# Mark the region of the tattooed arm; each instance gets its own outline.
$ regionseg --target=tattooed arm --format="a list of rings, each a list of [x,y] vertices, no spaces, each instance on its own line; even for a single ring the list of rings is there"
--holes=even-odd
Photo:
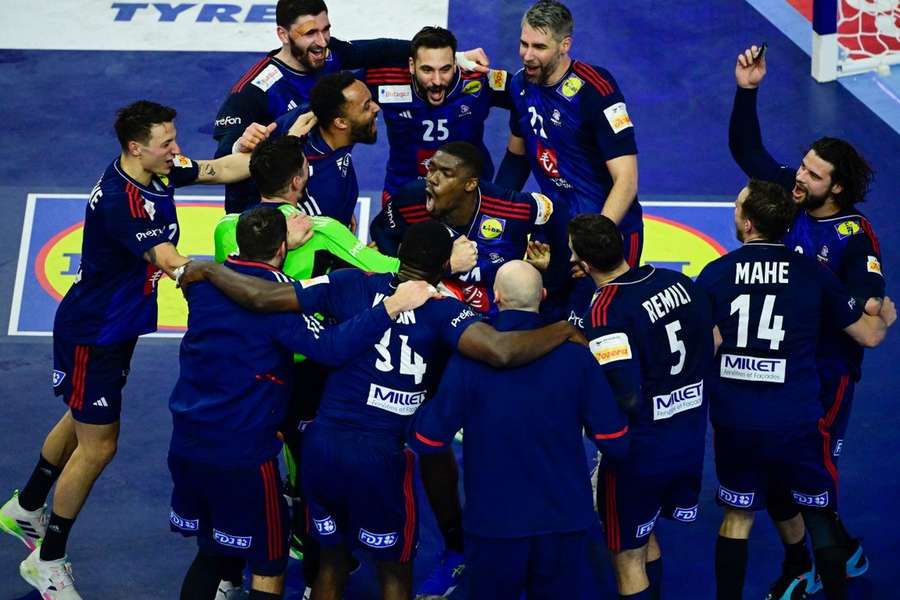
[[[197,179],[195,183],[210,184],[226,184],[241,181],[249,177],[249,164],[250,154],[243,152],[229,155],[213,160],[196,160],[199,168]]]

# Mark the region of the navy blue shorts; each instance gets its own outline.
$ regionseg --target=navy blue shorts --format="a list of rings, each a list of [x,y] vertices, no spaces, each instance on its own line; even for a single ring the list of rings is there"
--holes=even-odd
[[[55,394],[62,397],[77,422],[102,425],[119,421],[121,411],[122,389],[126,383],[137,338],[111,345],[83,345],[72,343],[54,334],[53,340],[54,354],[54,367],[52,379]]]
[[[418,524],[414,486],[415,455],[396,441],[373,434],[328,427],[314,421],[306,430],[303,437],[303,467],[301,471],[301,488],[308,505],[307,532],[324,546],[342,546],[366,550],[377,561],[408,562],[414,557],[417,542]]]
[[[836,466],[843,449],[846,430],[848,425],[855,388],[855,381],[853,377],[846,374],[840,377],[826,379],[822,379],[820,396],[825,412],[823,419],[824,429],[829,439],[831,460]]]
[[[818,427],[791,432],[770,432],[716,429],[714,439],[716,470],[719,482],[717,500],[720,505],[754,511],[765,509],[770,490],[779,489],[788,490],[795,503],[800,507],[837,509],[837,494],[838,476],[836,468],[831,460],[830,440],[821,419]]]
[[[171,503],[170,529],[185,536],[197,537],[199,547],[207,553],[240,557],[246,559],[253,573],[264,576],[277,576],[285,571],[287,563],[288,533],[288,514],[285,500],[280,491],[280,477],[277,459],[272,459],[260,465],[240,467],[228,466],[223,467],[195,462],[169,454],[168,463],[174,486]]]
[[[625,466],[618,468],[612,464],[605,464],[603,460],[598,474],[597,507],[605,529],[607,545],[613,553],[642,547],[647,543],[659,517],[685,522],[696,521],[698,513],[698,501],[702,479],[702,467],[665,476],[640,474]]]
[[[466,576],[469,580],[470,591],[467,597],[471,600],[520,600],[524,591],[530,600],[556,600],[562,598],[578,598],[581,579],[581,568],[585,564],[587,531],[556,533],[518,538],[491,538],[465,534]]]

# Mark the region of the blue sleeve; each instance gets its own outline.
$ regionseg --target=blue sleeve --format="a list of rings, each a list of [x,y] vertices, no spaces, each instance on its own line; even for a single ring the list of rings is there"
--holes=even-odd
[[[640,408],[642,394],[641,387],[641,372],[639,356],[638,341],[634,334],[623,320],[610,319],[601,324],[587,323],[585,333],[589,343],[589,350],[604,372],[619,406],[630,415],[634,415]]]
[[[757,111],[757,101],[758,89],[745,89],[738,87],[735,97],[729,125],[729,148],[734,159],[743,172],[749,177],[777,183],[789,192],[794,188],[795,171],[775,160],[764,147]]]
[[[512,109],[512,98],[510,90],[511,76],[507,71],[498,69],[490,69],[486,76],[486,81],[490,95],[490,105],[493,107],[500,107],[508,110]]]
[[[444,298],[428,300],[432,303],[437,303],[440,309],[440,316],[437,320],[439,325],[441,338],[448,347],[456,349],[463,332],[471,325],[481,320],[481,317],[474,312],[471,307],[454,298]]]
[[[853,324],[862,317],[863,305],[851,296],[833,273],[825,266],[816,263],[816,271],[820,281],[823,298],[823,322],[838,329],[843,329]]]
[[[175,230],[174,225],[153,221],[139,200],[135,203],[130,201],[128,195],[124,193],[111,193],[105,192],[101,200],[99,208],[94,210],[102,210],[106,232],[123,245],[136,257],[142,257],[145,252],[162,243],[170,242]]]
[[[580,407],[584,429],[591,440],[605,456],[615,459],[622,459],[627,455],[630,438],[628,434],[628,420],[614,399],[613,393],[602,371],[593,365],[590,357],[583,353],[583,357],[580,361],[584,392]]]
[[[194,161],[182,155],[175,155],[173,166],[168,176],[169,180],[174,187],[181,187],[193,184],[195,183],[199,174],[199,165]]]
[[[407,65],[410,54],[410,41],[397,39],[383,38],[368,40],[356,40],[349,42],[331,38],[329,48],[336,56],[342,69],[358,69],[384,66]]]
[[[382,211],[374,218],[370,231],[370,235],[380,251],[389,256],[397,256],[400,243],[409,224],[400,209],[401,207],[414,204],[415,199],[424,188],[424,182],[417,180],[404,185],[400,190],[384,204]]]
[[[466,390],[468,368],[472,367],[474,363],[455,353],[449,361],[442,378],[436,395],[417,410],[410,424],[408,442],[411,448],[418,453],[431,453],[443,451],[451,444],[456,432],[463,427],[465,412],[465,402],[470,395]]]
[[[510,111],[509,120],[509,126],[511,134],[516,137],[523,138],[524,136],[519,126],[518,119],[518,115],[515,107],[512,107]]]
[[[501,163],[494,180],[495,184],[506,189],[520,191],[526,183],[531,172],[527,156],[515,154],[511,152],[507,149]],[[514,131],[512,135],[518,135]]]
[[[858,233],[849,240],[842,257],[840,268],[840,278],[846,286],[849,293],[860,302],[864,304],[867,299],[875,297],[879,298],[885,296],[885,282],[879,242],[868,224],[864,222],[864,231]]]
[[[548,196],[538,193],[530,193],[531,199],[533,203],[535,215],[534,223],[538,227],[537,233],[534,237],[549,244],[551,253],[550,262],[548,269],[543,278],[549,293],[554,293],[564,287],[569,277],[571,252],[568,246],[568,213],[565,206],[555,206]]]
[[[273,139],[285,136],[296,121],[299,116],[309,111],[309,107],[308,103],[303,103],[293,109],[275,119],[277,126],[270,136]]]
[[[579,94],[582,120],[588,127],[591,135],[600,150],[605,161],[624,156],[637,154],[634,127],[628,114],[624,97],[615,81],[607,71],[598,69],[606,82],[603,94],[591,83],[585,83],[582,94]]]
[[[326,366],[337,367],[346,363],[375,344],[392,324],[384,306],[380,304],[338,325],[327,327],[312,316],[305,314],[284,316],[275,333],[278,342],[292,352],[302,354],[315,361]]]
[[[341,321],[346,315],[347,304],[343,299],[349,294],[365,292],[361,288],[357,289],[360,278],[365,277],[364,273],[356,269],[341,269],[312,279],[293,283],[301,311],[307,313],[322,313]]]
[[[213,136],[218,142],[215,158],[231,154],[233,144],[240,138],[247,126],[254,122],[264,125],[270,124],[273,118],[268,109],[266,93],[259,88],[253,85],[246,84],[240,91],[232,92],[221,106],[214,122]]]

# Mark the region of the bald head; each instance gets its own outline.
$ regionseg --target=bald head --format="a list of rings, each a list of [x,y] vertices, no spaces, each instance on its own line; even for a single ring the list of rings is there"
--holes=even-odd
[[[537,312],[544,295],[542,280],[540,273],[533,266],[522,260],[516,260],[505,263],[497,272],[494,287],[495,300],[501,311],[510,309],[523,310]]]

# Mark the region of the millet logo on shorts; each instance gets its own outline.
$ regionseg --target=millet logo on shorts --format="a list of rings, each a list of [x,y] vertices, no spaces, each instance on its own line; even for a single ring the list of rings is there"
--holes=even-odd
[[[394,546],[396,544],[398,537],[396,532],[384,533],[373,533],[361,528],[359,529],[359,540],[364,544],[373,548],[386,548]]]
[[[225,533],[214,529],[213,534],[214,540],[221,545],[238,549],[249,549],[252,543],[252,536],[237,536]]]

